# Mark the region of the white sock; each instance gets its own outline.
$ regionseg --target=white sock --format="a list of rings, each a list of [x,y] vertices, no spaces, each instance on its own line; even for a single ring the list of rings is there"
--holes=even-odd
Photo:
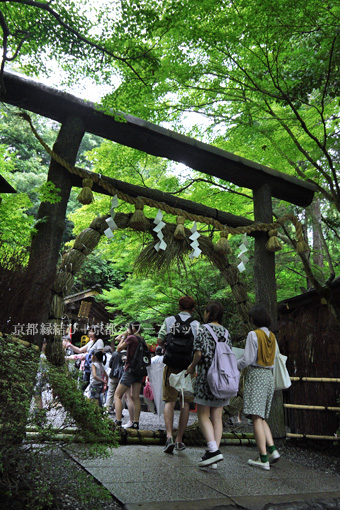
[[[207,443],[208,451],[212,453],[218,450],[218,449],[216,441],[210,441],[208,442]]]

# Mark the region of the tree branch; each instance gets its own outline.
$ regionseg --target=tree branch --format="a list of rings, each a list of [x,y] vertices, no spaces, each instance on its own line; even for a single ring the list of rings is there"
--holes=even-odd
[[[248,195],[231,189],[221,184],[216,183],[213,181],[208,179],[200,178],[195,178],[197,179],[192,179],[189,183],[178,190],[174,192],[167,192],[171,195],[174,195],[179,194],[187,189],[194,184],[198,182],[203,182],[220,188],[224,191],[241,196],[242,196],[248,199],[252,199],[252,197]]]
[[[10,2],[13,3],[23,4],[43,10],[49,13],[53,17],[54,17],[59,24],[61,26],[76,37],[80,41],[99,51],[99,52],[108,56],[115,60],[119,61],[127,65],[130,69],[144,85],[148,85],[139,74],[129,62],[128,60],[135,60],[141,56],[130,58],[121,57],[115,54],[80,34],[80,33],[71,27],[68,23],[64,22],[59,14],[54,10],[50,7],[49,3],[45,3],[37,2],[34,0],[10,0]],[[5,3],[9,1],[9,0],[0,0],[0,3]]]
[[[0,25],[2,29],[3,33],[3,41],[2,48],[3,48],[1,65],[0,70],[0,85],[1,91],[5,93],[6,91],[3,79],[3,75],[5,63],[7,59],[7,45],[8,37],[10,34],[10,32],[6,23],[6,21],[3,15],[2,11],[0,11]]]

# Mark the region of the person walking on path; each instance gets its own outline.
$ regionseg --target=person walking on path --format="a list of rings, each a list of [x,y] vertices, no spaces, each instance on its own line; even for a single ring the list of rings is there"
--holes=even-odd
[[[134,322],[129,325],[126,333],[122,335],[119,343],[117,347],[117,353],[127,349],[126,361],[124,371],[114,395],[114,399],[116,415],[116,419],[115,424],[120,427],[122,426],[122,412],[123,408],[122,399],[125,392],[131,388],[130,395],[132,399],[134,408],[134,419],[131,428],[139,430],[139,420],[141,408],[140,397],[140,391],[144,375],[137,375],[129,368],[140,341],[145,342],[138,334],[140,331],[140,325],[138,322]]]
[[[207,374],[214,358],[216,343],[212,335],[205,326],[200,326],[197,337],[194,342],[194,354],[192,363],[187,368],[187,373],[194,374],[197,367],[197,374],[194,392],[194,401],[197,405],[197,416],[200,429],[205,438],[208,448],[198,465],[201,467],[211,466],[216,469],[217,463],[223,460],[223,456],[219,449],[220,442],[222,437],[223,427],[222,415],[224,406],[228,405],[230,399],[226,399],[222,400],[215,397],[211,391],[207,379]],[[231,349],[231,343],[228,336],[228,330],[221,325],[223,314],[223,306],[217,302],[212,302],[206,305],[204,313],[204,322],[209,325],[219,340],[224,339]]]
[[[244,407],[243,412],[245,416],[252,419],[254,434],[259,453],[259,457],[254,460],[248,459],[248,465],[265,470],[270,470],[270,464],[279,461],[280,455],[275,446],[271,431],[266,420],[269,417],[271,405],[274,393],[274,378],[272,372],[274,365],[274,361],[278,351],[276,339],[273,333],[269,329],[271,323],[271,319],[266,309],[262,306],[258,305],[253,307],[249,312],[250,319],[257,329],[249,332],[246,341],[245,352],[237,363],[239,370],[249,366],[245,382],[244,397]]]
[[[195,300],[188,296],[184,296],[179,299],[179,315],[167,317],[164,321],[158,335],[158,344],[166,349],[163,359],[165,365],[163,373],[163,401],[165,402],[164,413],[164,419],[166,430],[167,439],[164,449],[165,453],[172,454],[174,449],[178,451],[184,450],[183,436],[188,422],[189,416],[190,404],[193,400],[193,396],[184,396],[184,407],[181,406],[177,435],[174,443],[173,438],[173,430],[174,410],[176,402],[179,396],[179,392],[169,385],[169,378],[172,373],[177,374],[186,368],[192,359],[192,347],[194,339],[196,338],[199,325],[198,321],[191,318],[195,307]],[[182,352],[176,352],[176,343],[171,340],[178,339],[183,348]]]

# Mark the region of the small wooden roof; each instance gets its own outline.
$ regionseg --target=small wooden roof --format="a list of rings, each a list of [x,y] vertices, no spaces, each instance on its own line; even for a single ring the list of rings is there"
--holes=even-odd
[[[309,306],[313,304],[319,303],[321,305],[325,305],[322,298],[318,292],[314,289],[311,289],[301,294],[288,299],[286,299],[278,303],[278,312],[283,315],[291,313],[295,309],[302,307]],[[340,298],[340,277],[336,277],[333,281],[331,285],[332,290],[334,294],[337,298],[337,303]]]
[[[65,297],[64,300],[64,305],[69,304],[83,300],[89,297],[93,297],[99,295],[102,291],[100,285],[96,285],[92,287],[83,291]]]
[[[120,119],[101,111],[94,103],[80,99],[72,95],[46,86],[20,75],[4,72],[4,82],[6,90],[1,97],[2,101],[28,110],[62,123],[68,116],[72,115],[81,117],[85,124],[86,131],[129,147],[135,148],[147,153],[182,163],[194,169],[246,188],[255,189],[265,183],[270,185],[272,196],[304,207],[308,206],[312,201],[316,187],[312,184],[269,168],[215,147],[124,113],[120,113]]]
[[[95,286],[75,294],[64,297],[64,304],[65,312],[69,317],[78,322],[86,321],[85,317],[79,317],[79,312],[82,302],[92,303],[88,311],[89,312],[87,318],[89,323],[94,325],[102,323],[105,324],[109,324],[114,318],[114,314],[108,311],[104,303],[96,301],[96,296],[102,293],[100,285],[95,285]]]

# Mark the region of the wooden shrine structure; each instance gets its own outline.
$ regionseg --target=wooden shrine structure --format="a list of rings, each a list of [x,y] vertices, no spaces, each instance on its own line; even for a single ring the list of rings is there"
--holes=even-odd
[[[82,187],[85,172],[93,181],[93,191],[106,194],[105,187],[99,186],[100,175],[83,171],[78,175],[69,171],[60,161],[66,162],[70,167],[74,167],[80,143],[85,131],[150,154],[182,163],[191,168],[252,190],[255,222],[271,224],[273,220],[272,196],[305,208],[312,202],[316,187],[311,184],[204,143],[121,112],[103,111],[100,106],[46,86],[17,74],[5,72],[3,77],[5,89],[0,98],[3,102],[56,121],[62,124],[52,151],[60,160],[52,156],[48,178],[60,191],[60,202],[53,204],[42,202],[37,216],[48,220],[38,222],[37,231],[32,243],[27,275],[32,295],[42,297],[38,303],[27,299],[22,302],[22,317],[30,317],[30,322],[44,322],[51,317],[57,320],[63,313],[50,314],[50,308],[59,309],[52,304],[61,301],[71,286],[76,265],[66,262],[68,273],[68,289],[59,278],[58,260],[71,186]],[[150,197],[179,210],[217,220],[222,227],[242,227],[252,224],[250,220],[185,200],[159,191],[133,185],[105,177],[105,184],[133,197]],[[275,253],[267,250],[268,232],[259,230],[252,233],[255,237],[254,270],[256,301],[267,307],[275,321],[277,312],[275,269]],[[94,248],[104,231],[100,222],[106,219],[94,219],[90,227],[96,240],[91,247],[85,246],[79,236],[75,242],[79,268],[86,255]],[[277,421],[275,437],[284,437],[283,416],[279,411]],[[130,225],[128,216],[118,212],[115,219],[120,215],[120,228]],[[60,360],[54,358],[55,365],[63,364],[63,353],[59,353]],[[234,268],[233,283],[237,287],[237,278]],[[282,396],[276,407],[282,409]],[[273,323],[274,332],[277,326]]]
[[[73,166],[83,133],[88,132],[147,153],[182,163],[194,169],[253,190],[253,196],[255,222],[273,222],[271,197],[277,198],[305,208],[311,203],[316,189],[314,185],[235,155],[220,149],[137,118],[120,112],[106,112],[91,102],[82,100],[70,94],[59,91],[17,74],[4,72],[5,91],[2,95],[1,100],[16,107],[30,111],[54,120],[62,124],[54,150]],[[269,235],[265,232],[256,232],[254,262],[256,301],[268,307],[275,318],[276,311],[275,255],[264,248]],[[216,218],[223,224],[231,226],[249,225],[251,222],[247,219],[190,202],[158,191],[158,200],[187,211],[200,209],[199,214]],[[82,177],[68,174],[62,166],[52,161],[48,179],[55,183],[57,187],[70,190],[71,186],[82,187]],[[148,196],[152,192],[147,188],[129,185],[129,194]],[[68,197],[66,192],[61,204],[54,204],[54,207],[65,209]],[[103,189],[94,183],[93,191],[105,193]],[[55,226],[50,226],[56,239],[60,234]],[[125,183],[119,182],[120,189],[124,190]],[[41,214],[48,212],[47,204]]]

